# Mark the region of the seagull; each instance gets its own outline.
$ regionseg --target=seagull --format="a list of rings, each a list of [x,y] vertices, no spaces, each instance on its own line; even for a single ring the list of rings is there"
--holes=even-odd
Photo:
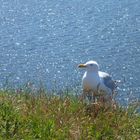
[[[107,95],[112,95],[114,90],[116,89],[116,85],[115,81],[113,81],[111,76],[107,73],[105,72],[99,71],[99,66],[97,62],[95,61],[89,61],[84,64],[79,64],[78,67],[81,68],[85,68],[86,70],[86,71],[83,76],[82,80],[83,94],[84,98],[86,94],[87,95],[91,95],[91,91],[92,91],[93,96],[98,95],[99,91],[104,91],[101,93],[109,94]]]

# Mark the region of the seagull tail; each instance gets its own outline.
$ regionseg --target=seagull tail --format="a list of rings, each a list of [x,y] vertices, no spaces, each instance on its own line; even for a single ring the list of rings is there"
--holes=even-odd
[[[123,82],[120,80],[114,80],[115,86],[117,89],[118,85],[119,84]]]
[[[121,83],[123,81],[119,80],[114,80],[115,83],[118,84],[116,83]]]

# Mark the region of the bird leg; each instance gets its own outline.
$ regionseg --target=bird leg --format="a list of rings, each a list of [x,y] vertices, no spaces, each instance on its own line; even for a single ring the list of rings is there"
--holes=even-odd
[[[92,101],[95,102],[95,92],[94,91],[90,91],[92,92],[91,96],[92,94]]]
[[[100,84],[101,83],[98,83],[97,88],[97,93],[98,95]]]
[[[80,98],[80,100],[82,100],[86,99],[86,92],[88,91],[84,90],[83,89],[82,94]]]

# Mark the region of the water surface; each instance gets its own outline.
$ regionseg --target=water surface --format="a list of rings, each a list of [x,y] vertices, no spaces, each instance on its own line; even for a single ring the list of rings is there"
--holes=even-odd
[[[104,0],[43,0],[1,0],[0,9],[0,85],[3,87],[7,78],[9,83],[16,87],[17,87],[29,81],[33,81],[37,85],[41,80],[47,88],[53,88],[55,84],[58,88],[73,87],[75,88],[81,84],[81,78],[84,71],[78,70],[77,65],[82,62],[85,62],[89,60],[96,60],[99,64],[101,70],[110,73],[114,79],[121,79],[124,83],[119,86],[119,96],[121,100],[127,100],[129,92],[133,94],[129,95],[135,98],[140,98],[140,42],[140,0],[125,0],[121,1],[111,0],[104,1]]]

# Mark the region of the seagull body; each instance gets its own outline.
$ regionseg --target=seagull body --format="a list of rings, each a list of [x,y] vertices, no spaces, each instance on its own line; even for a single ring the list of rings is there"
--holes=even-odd
[[[86,71],[83,76],[82,81],[83,92],[84,91],[88,92],[91,91],[98,93],[96,92],[101,91],[102,91],[108,94],[110,94],[114,91],[116,86],[114,81],[112,80],[111,76],[107,73],[99,71],[99,66],[97,62],[95,61],[89,61],[84,64],[80,64],[79,67],[80,68],[85,68],[86,70]]]

